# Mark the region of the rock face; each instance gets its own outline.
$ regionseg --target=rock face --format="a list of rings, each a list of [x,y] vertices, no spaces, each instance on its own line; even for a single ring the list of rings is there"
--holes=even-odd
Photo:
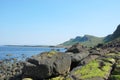
[[[24,77],[28,78],[26,77],[32,78],[36,80],[39,79],[39,80],[42,79],[49,78],[54,76],[63,75],[69,72],[70,67],[71,63],[71,59],[70,56],[66,55],[68,54],[52,51],[50,52],[48,52],[42,53],[36,56],[32,56],[34,57],[28,59],[23,69],[23,77],[26,78]]]
[[[69,54],[71,57],[71,61],[74,62],[79,62],[80,61],[89,55],[88,49],[80,44],[78,43],[74,45],[66,51],[66,54]]]
[[[120,80],[120,53],[116,54],[111,53],[113,54],[110,55],[115,56],[116,60],[116,64],[115,64],[110,77],[109,80]]]
[[[89,54],[88,49],[80,44],[78,43],[74,45],[67,50],[66,53],[67,54],[70,56],[71,56],[71,61],[72,61],[71,65],[71,69],[72,69],[78,65],[82,59],[86,58]]]
[[[65,53],[68,54],[70,57],[71,55],[71,61],[74,62],[78,62],[85,58],[89,55],[88,51],[87,53],[80,53],[76,54],[72,53]]]
[[[66,52],[79,53],[85,53],[89,50],[88,49],[79,43],[76,43],[76,44],[69,48]]]

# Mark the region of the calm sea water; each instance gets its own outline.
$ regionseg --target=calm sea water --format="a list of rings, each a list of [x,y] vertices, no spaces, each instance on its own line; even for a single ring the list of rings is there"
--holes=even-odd
[[[67,50],[63,48],[58,48],[44,47],[27,47],[13,46],[0,46],[0,59],[4,59],[8,57],[9,56],[6,55],[11,55],[9,57],[14,58],[19,58],[20,59],[22,57],[23,53],[25,57],[29,57],[33,55],[39,54],[39,53],[51,51],[52,49],[57,50],[61,51],[59,52],[64,52]]]

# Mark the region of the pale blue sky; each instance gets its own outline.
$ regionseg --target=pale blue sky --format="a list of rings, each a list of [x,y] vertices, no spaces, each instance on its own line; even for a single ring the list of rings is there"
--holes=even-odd
[[[120,0],[0,0],[0,45],[13,44],[19,44],[24,45],[22,44],[29,45],[54,45],[58,44],[75,37],[78,36],[82,36],[86,34],[102,37],[112,33],[116,28],[119,23],[120,25]]]

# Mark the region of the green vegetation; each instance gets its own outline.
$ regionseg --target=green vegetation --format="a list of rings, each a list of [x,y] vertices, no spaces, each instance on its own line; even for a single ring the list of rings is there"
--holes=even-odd
[[[72,79],[68,77],[69,78],[65,78],[65,80],[72,80]]]
[[[118,60],[116,64],[115,68],[112,72],[112,75],[110,77],[111,80],[120,80],[120,60]]]
[[[86,35],[82,37],[80,36],[75,37],[77,38],[71,39],[59,45],[65,46],[69,46],[73,45],[77,43],[80,43],[84,45],[85,46],[89,47],[93,47],[99,44],[100,43],[104,43],[102,44],[106,43],[111,42],[114,40],[116,40],[113,42],[117,42],[115,41],[118,40],[120,41],[120,26],[119,24],[117,28],[114,32],[114,33],[109,35],[105,37],[100,37],[102,38],[89,35]]]
[[[64,80],[64,77],[58,76],[60,77],[56,77],[48,80]]]
[[[105,58],[101,60],[104,60],[102,61],[108,62],[112,64],[116,63],[115,62],[115,59],[111,58]]]
[[[23,78],[25,79],[21,79],[24,80],[34,80],[30,78]]]
[[[51,57],[57,53],[58,52],[53,50],[49,52],[48,52],[47,56],[50,57]]]
[[[89,79],[97,77],[106,78],[107,74],[108,76],[111,69],[112,64],[108,62],[103,62],[104,65],[99,64],[102,62],[99,60],[94,60],[92,61],[86,65],[81,68],[76,69],[73,74],[75,76],[79,79],[84,79],[82,80],[87,79]],[[106,60],[110,60],[112,59],[108,59]]]
[[[80,37],[79,36],[74,39],[72,39],[68,41],[67,41],[60,45],[66,46],[75,45],[73,44],[80,43],[85,46],[90,47],[96,46],[97,44],[102,43],[104,38],[101,38],[89,35],[84,35],[86,36]]]

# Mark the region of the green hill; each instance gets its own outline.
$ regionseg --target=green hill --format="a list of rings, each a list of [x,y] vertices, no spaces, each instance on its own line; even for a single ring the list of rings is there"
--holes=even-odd
[[[117,29],[112,33],[114,34],[111,34],[105,37],[98,37],[90,35],[85,35],[82,37],[83,36],[78,36],[75,38],[69,40],[59,45],[65,46],[69,46],[73,45],[77,43],[80,43],[85,46],[89,47],[93,47],[100,43],[106,43],[111,42],[117,39],[118,40],[120,40],[120,25],[118,25]]]
[[[60,45],[64,46],[68,46],[78,43],[82,43],[80,44],[84,45],[88,47],[92,47],[98,44],[98,43],[102,43],[102,42],[104,38],[92,36],[90,35],[84,35],[83,37],[79,36],[75,37],[77,38],[71,39],[70,40],[65,42]]]

